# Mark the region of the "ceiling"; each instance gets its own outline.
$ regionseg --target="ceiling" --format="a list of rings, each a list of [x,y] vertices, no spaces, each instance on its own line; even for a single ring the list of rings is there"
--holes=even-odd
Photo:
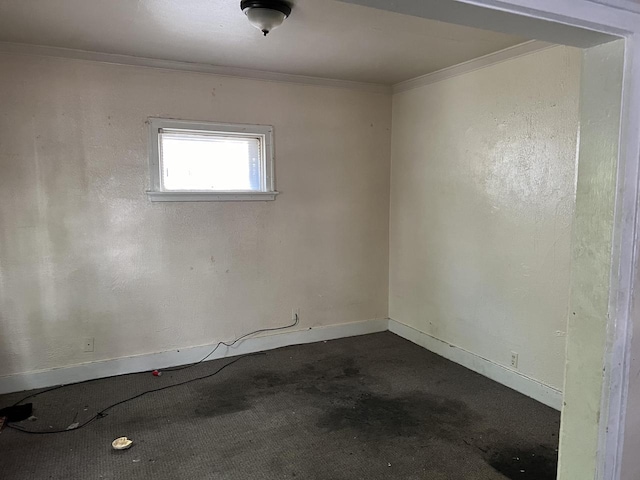
[[[472,59],[529,40],[524,38],[466,27],[329,0],[296,0],[289,20],[266,37],[248,23],[236,0],[0,0],[0,42],[7,42],[60,47],[97,52],[252,69],[273,72],[382,84],[393,84]]]

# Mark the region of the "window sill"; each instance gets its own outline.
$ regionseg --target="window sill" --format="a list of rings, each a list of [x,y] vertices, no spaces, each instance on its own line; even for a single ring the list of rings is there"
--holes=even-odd
[[[275,199],[279,192],[200,192],[152,191],[146,191],[147,195],[152,202],[208,202],[231,201],[271,201]]]

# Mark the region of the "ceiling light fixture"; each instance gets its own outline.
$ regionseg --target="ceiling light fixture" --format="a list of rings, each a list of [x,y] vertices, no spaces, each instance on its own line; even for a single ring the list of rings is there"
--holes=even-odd
[[[266,36],[272,30],[280,26],[283,22],[291,13],[291,7],[289,3],[281,0],[242,0],[240,5],[242,10],[247,16],[250,23],[261,31]]]

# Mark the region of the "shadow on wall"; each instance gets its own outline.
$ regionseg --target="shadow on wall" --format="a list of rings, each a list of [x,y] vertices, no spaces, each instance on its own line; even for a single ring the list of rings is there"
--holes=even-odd
[[[84,344],[87,337],[100,337],[102,344],[118,345],[127,333],[116,328],[114,318],[122,320],[122,296],[117,290],[122,281],[110,266],[118,265],[120,269],[130,268],[131,259],[119,255],[118,229],[112,221],[110,206],[105,200],[105,193],[114,183],[94,174],[95,146],[89,145],[82,127],[91,121],[80,102],[66,102],[65,91],[69,86],[53,84],[52,89],[56,95],[45,92],[27,102],[25,109],[32,108],[35,113],[15,138],[0,138],[5,149],[0,154],[0,166],[6,173],[0,180],[0,326],[0,376],[95,360],[95,353],[85,352]],[[104,236],[115,238],[112,249],[104,249]],[[140,305],[147,316],[153,317],[154,311],[149,305]],[[144,249],[144,241],[138,237],[137,248]],[[137,195],[143,196],[142,187]]]
[[[2,377],[10,372],[14,372],[16,367],[13,362],[13,358],[14,358],[10,349],[10,340],[9,335],[5,333],[5,328],[6,318],[0,310],[0,381],[2,381]]]

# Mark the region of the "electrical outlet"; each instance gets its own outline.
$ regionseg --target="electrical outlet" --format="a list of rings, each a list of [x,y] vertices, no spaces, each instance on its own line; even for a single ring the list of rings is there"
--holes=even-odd
[[[84,352],[93,352],[94,350],[94,339],[95,338],[91,337],[89,338],[85,338],[84,340],[84,344],[83,348]]]
[[[517,370],[518,366],[518,354],[519,353],[511,351],[511,367],[516,368]]]
[[[292,309],[291,320],[294,321],[298,319],[299,319],[299,307],[295,307],[293,308]]]

